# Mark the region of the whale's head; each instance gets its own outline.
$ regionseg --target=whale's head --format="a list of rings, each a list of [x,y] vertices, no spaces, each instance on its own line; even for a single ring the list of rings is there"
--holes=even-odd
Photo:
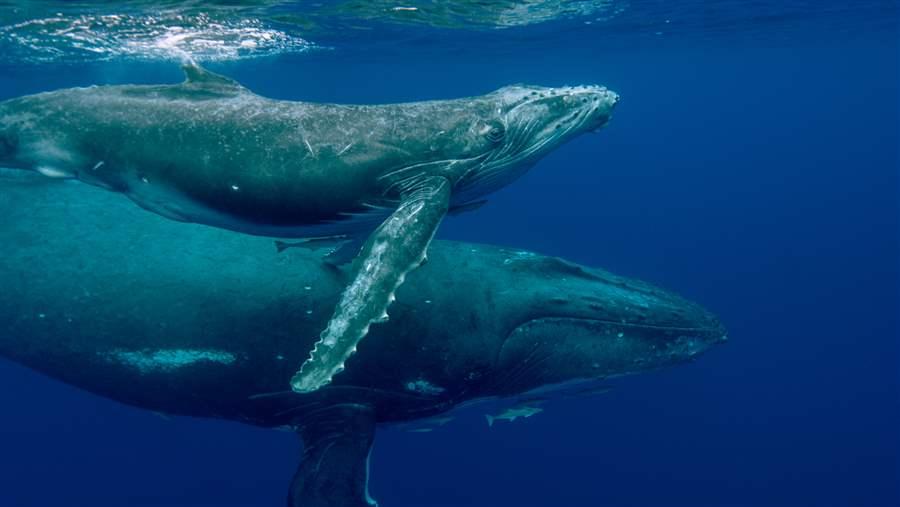
[[[525,309],[502,328],[503,337],[487,390],[489,395],[516,395],[540,389],[551,391],[563,384],[598,380],[665,367],[693,360],[714,345],[726,341],[726,332],[715,316],[698,305],[669,292],[639,281],[616,276],[606,272],[587,268],[558,259],[536,256],[511,257],[507,269],[516,272],[516,277],[507,282],[508,297],[518,298],[518,306]]]
[[[481,136],[490,147],[478,164],[467,171],[457,184],[457,192],[474,197],[488,193],[507,184],[522,174],[543,156],[569,140],[583,133],[597,130],[607,124],[619,99],[618,94],[602,86],[581,86],[553,88],[523,85],[515,85],[502,88],[483,97],[485,107],[471,132],[472,136]]]

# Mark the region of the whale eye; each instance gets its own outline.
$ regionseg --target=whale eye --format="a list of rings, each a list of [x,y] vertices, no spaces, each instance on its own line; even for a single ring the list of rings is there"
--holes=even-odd
[[[505,136],[505,128],[502,124],[496,123],[492,123],[487,130],[485,134],[488,140],[494,143],[500,142]]]

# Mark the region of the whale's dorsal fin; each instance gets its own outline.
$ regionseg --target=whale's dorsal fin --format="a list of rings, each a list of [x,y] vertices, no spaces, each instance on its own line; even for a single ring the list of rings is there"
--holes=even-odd
[[[236,81],[228,77],[214,73],[192,62],[182,64],[182,69],[185,73],[186,79],[182,84],[188,87],[195,88],[222,93],[240,93],[246,89]]]

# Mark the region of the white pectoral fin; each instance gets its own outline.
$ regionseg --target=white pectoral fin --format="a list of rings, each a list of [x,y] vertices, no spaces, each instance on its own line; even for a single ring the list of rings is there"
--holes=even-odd
[[[394,293],[409,272],[419,266],[425,259],[426,250],[449,206],[451,184],[445,177],[427,178],[404,198],[397,210],[386,219],[369,237],[354,263],[352,280],[345,289],[330,321],[322,333],[311,354],[291,380],[291,387],[296,392],[311,392],[329,383],[334,375],[341,371],[347,358],[354,352],[359,341],[366,335],[371,324],[386,321],[388,307],[394,299]]]

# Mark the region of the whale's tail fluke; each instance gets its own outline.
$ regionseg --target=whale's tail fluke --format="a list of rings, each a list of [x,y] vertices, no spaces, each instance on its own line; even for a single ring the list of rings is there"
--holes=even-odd
[[[370,497],[368,490],[369,458],[375,435],[376,420],[374,408],[367,405],[348,403],[322,408],[297,421],[298,432],[303,440],[303,455],[300,466],[291,483],[288,498],[288,507],[340,506],[345,507],[377,507],[377,503]]]

